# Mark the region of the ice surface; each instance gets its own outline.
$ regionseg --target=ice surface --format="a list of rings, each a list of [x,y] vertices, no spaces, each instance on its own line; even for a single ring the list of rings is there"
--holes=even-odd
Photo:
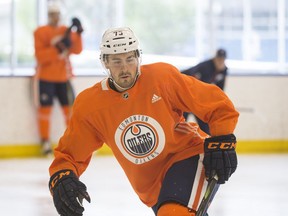
[[[221,186],[209,210],[209,216],[265,216],[278,215],[284,216],[288,215],[288,210],[287,206],[288,202],[288,155],[240,155],[238,169],[229,182]],[[48,168],[53,159],[41,158],[35,158],[31,159],[16,159],[0,160],[0,203],[1,215],[10,216],[52,216],[57,215],[48,188],[48,179],[49,181]],[[124,173],[113,157],[107,157],[94,156],[86,172],[81,176],[81,180],[86,184],[89,193],[91,197],[91,205],[84,200],[85,216],[152,216],[154,215],[151,209],[142,204],[131,188]]]

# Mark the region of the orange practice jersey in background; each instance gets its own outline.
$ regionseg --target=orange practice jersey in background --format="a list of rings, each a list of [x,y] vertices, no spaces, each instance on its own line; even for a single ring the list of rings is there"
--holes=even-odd
[[[90,161],[93,152],[101,147],[105,143],[111,148],[115,156],[124,170],[133,188],[143,202],[150,207],[156,204],[162,181],[166,172],[172,164],[178,161],[204,152],[203,143],[205,133],[199,130],[193,133],[187,134],[175,131],[175,125],[183,120],[182,111],[191,112],[200,118],[209,123],[212,136],[233,133],[239,115],[231,102],[220,88],[214,85],[204,83],[190,76],[182,74],[173,66],[165,63],[156,63],[149,65],[142,65],[141,73],[135,85],[130,89],[122,93],[114,91],[108,86],[107,79],[80,93],[75,102],[71,121],[55,150],[55,159],[50,167],[50,175],[62,169],[71,169],[79,176],[84,172]]]
[[[53,44],[53,42],[58,41],[62,38],[67,29],[66,26],[53,27],[49,25],[45,25],[47,26],[42,26],[36,29],[34,33],[34,38],[35,54],[37,62],[36,71],[36,75],[38,79],[47,81],[56,82],[64,82],[71,78],[72,74],[72,69],[71,64],[69,58],[61,56],[56,48]],[[74,54],[79,54],[82,50],[82,42],[81,37],[78,33],[70,32],[72,45],[69,49],[68,57],[72,52]]]

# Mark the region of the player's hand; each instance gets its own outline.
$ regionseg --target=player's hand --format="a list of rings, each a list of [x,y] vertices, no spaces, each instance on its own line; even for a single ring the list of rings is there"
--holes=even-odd
[[[62,216],[83,216],[84,208],[82,204],[83,199],[86,199],[90,204],[90,197],[87,191],[86,185],[82,183],[73,172],[72,170],[61,170],[52,175],[49,182],[49,186],[50,192],[53,197],[53,201],[58,213]]]
[[[83,32],[83,28],[81,23],[79,19],[75,17],[73,18],[72,19],[72,26],[75,26],[77,29],[77,33],[81,34]]]
[[[238,162],[237,161],[237,155],[235,150],[236,146],[236,137],[232,134],[227,135],[217,136],[205,139],[204,146],[204,158],[203,162],[205,169],[205,174],[207,179],[211,179],[216,173],[218,177],[218,184],[224,184],[235,171],[237,167]]]
[[[72,44],[70,37],[63,37],[60,41],[55,44],[55,46],[59,52],[60,53],[61,53],[66,50],[70,48]]]

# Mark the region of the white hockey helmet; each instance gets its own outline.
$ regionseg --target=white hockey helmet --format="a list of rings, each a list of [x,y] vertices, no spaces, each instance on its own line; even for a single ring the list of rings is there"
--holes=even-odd
[[[52,1],[50,1],[52,0],[48,1],[47,6],[48,13],[61,13],[61,6],[59,1],[54,1],[56,0]]]
[[[140,53],[139,42],[133,31],[128,27],[120,27],[118,28],[111,28],[105,31],[103,35],[102,40],[100,46],[100,50],[101,52],[100,57],[101,61],[104,61],[105,55],[126,53],[132,51],[136,51],[137,57],[140,57]]]

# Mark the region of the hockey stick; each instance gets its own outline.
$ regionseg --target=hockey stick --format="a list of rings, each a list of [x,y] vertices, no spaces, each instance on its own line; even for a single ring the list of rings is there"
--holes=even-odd
[[[71,32],[74,25],[72,23],[66,30],[63,36],[63,38],[68,37],[69,37]]]
[[[211,203],[220,185],[220,184],[217,183],[218,179],[218,177],[216,174],[209,182],[205,193],[203,198],[197,211],[196,216],[206,216],[207,210]]]

